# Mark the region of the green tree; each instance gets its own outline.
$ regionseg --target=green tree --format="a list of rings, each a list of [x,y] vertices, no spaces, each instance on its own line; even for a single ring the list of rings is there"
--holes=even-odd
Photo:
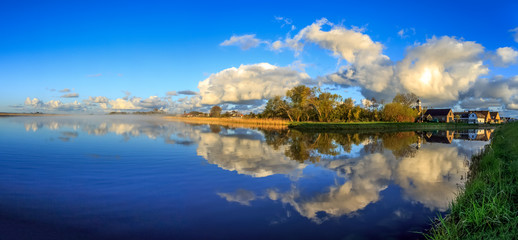
[[[286,101],[281,98],[281,96],[276,96],[270,99],[269,99],[262,114],[262,117],[267,118],[281,118],[286,119],[284,118],[289,118],[288,113],[289,109],[287,104]]]
[[[219,117],[221,116],[222,108],[216,105],[211,108],[209,116],[212,117]]]
[[[314,96],[312,97],[308,100],[311,106],[313,106],[316,111],[318,115],[318,120],[321,122],[329,122],[332,118],[332,113],[338,104],[338,99],[340,99],[340,96],[336,94],[332,94],[328,92],[323,92],[318,88],[314,88],[313,91],[314,93],[318,94],[318,96]]]
[[[393,98],[393,103],[399,103],[407,107],[413,107],[416,103],[419,98],[418,97],[418,96],[412,93],[407,93],[403,94],[399,93]]]
[[[305,115],[310,116],[307,112],[309,107],[309,102],[308,100],[312,97],[313,93],[312,89],[303,85],[299,85],[287,91],[286,95],[288,99],[288,107],[287,114],[291,121],[300,121],[302,116]]]

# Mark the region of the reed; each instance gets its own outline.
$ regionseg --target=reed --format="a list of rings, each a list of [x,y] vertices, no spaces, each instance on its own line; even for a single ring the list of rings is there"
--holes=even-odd
[[[185,117],[169,116],[165,116],[164,119],[172,121],[178,121],[190,123],[205,124],[214,124],[233,127],[238,127],[242,126],[247,127],[255,127],[277,129],[283,129],[288,127],[289,121],[282,119],[259,119],[237,118],[220,118],[198,117]]]

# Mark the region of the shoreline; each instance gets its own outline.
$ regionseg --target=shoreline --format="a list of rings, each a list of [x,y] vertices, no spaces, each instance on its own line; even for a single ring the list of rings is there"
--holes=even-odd
[[[439,216],[431,230],[423,235],[428,239],[514,239],[518,234],[518,215],[518,141],[518,123],[509,123],[496,130],[490,144],[478,155],[472,157],[472,163],[469,176],[463,192],[451,203],[450,212],[445,218]]]
[[[383,122],[346,123],[332,123],[310,122],[291,122],[288,126],[288,128],[302,131],[408,131],[431,130],[452,130],[475,129],[490,129],[502,126],[501,124],[475,124],[453,123],[405,123]]]
[[[231,127],[251,127],[267,129],[287,129],[289,123],[287,120],[275,119],[257,119],[235,118],[220,118],[198,117],[185,117],[169,116],[165,116],[161,118],[170,121],[179,121],[187,123],[198,124],[206,124],[219,125]]]

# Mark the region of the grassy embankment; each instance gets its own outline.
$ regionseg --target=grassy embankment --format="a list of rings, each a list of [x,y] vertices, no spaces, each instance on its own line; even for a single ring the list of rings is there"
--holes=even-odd
[[[364,131],[368,130],[381,131],[403,131],[426,130],[458,130],[462,129],[485,128],[493,128],[498,125],[481,124],[483,125],[476,124],[454,123],[405,123],[383,122],[371,122],[349,123],[332,123],[310,122],[293,122],[288,125],[289,128],[306,131],[325,131],[329,130],[336,131]]]
[[[518,233],[518,123],[510,123],[498,128],[493,137],[491,144],[487,146],[483,153],[473,158],[473,162],[470,168],[470,176],[463,193],[458,196],[452,204],[450,214],[444,218],[440,217],[436,226],[425,236],[429,239],[518,239]]]
[[[163,119],[174,121],[180,121],[189,123],[202,124],[214,124],[232,127],[254,127],[276,129],[282,129],[287,128],[289,121],[281,119],[257,119],[235,118],[220,118],[198,117],[185,117],[167,116]]]

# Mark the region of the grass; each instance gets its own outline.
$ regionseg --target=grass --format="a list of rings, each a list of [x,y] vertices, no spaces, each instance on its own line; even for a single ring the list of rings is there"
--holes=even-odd
[[[485,128],[494,128],[495,125],[484,124],[480,125],[460,123],[406,123],[384,122],[369,122],[347,123],[334,123],[312,122],[291,122],[288,127],[299,130],[308,131],[323,131],[330,130],[334,131],[339,130],[373,130],[378,131],[380,130],[385,131],[390,130],[399,131],[403,130],[407,131],[416,130],[457,130],[462,129]]]
[[[498,128],[494,134],[491,144],[487,146],[483,153],[473,158],[473,162],[470,168],[470,175],[464,191],[452,202],[450,214],[446,218],[439,217],[434,227],[424,236],[428,239],[518,239],[518,233],[518,123],[511,123]]]
[[[240,126],[249,127],[255,127],[277,129],[282,129],[287,128],[289,121],[281,119],[258,119],[236,118],[220,118],[198,117],[183,117],[167,116],[163,118],[165,119],[173,121],[179,121],[191,123],[206,124],[216,124],[225,126],[236,127],[242,127]]]

